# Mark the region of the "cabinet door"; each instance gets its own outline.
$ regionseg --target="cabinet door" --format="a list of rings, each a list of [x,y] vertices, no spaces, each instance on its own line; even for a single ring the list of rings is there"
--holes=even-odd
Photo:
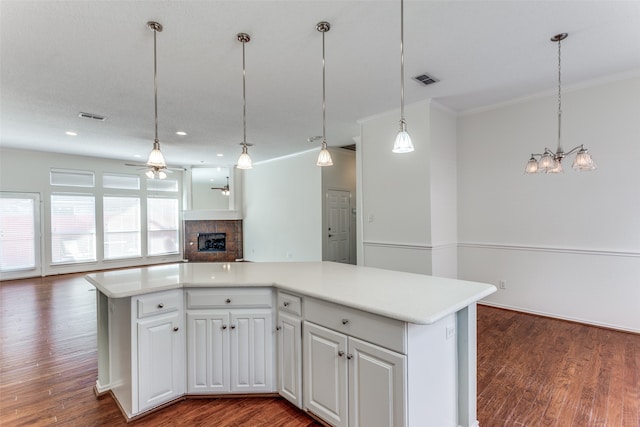
[[[221,393],[230,391],[229,328],[229,313],[225,311],[213,311],[192,311],[187,313],[187,381],[189,393]]]
[[[279,394],[299,408],[302,408],[302,400],[301,396],[302,384],[302,348],[301,319],[286,313],[280,312],[278,316],[278,333],[277,337],[278,347],[278,388]]]
[[[386,427],[400,427],[405,425],[406,413],[405,385],[406,365],[406,356],[360,340],[350,337],[347,357],[349,361],[349,426]]]
[[[273,342],[272,309],[232,310],[230,316],[231,356],[231,391],[236,393],[255,392],[272,392],[273,352]]]
[[[304,392],[303,397],[305,409],[312,412],[333,426],[340,427],[347,426],[348,421],[347,412],[347,361],[346,357],[347,345],[347,336],[308,322],[304,322],[304,369]]]
[[[143,320],[139,320],[137,324],[138,342],[137,362],[138,372],[138,404],[140,412],[178,397],[184,394],[184,362],[185,344],[182,312],[177,311],[170,314],[155,316]]]

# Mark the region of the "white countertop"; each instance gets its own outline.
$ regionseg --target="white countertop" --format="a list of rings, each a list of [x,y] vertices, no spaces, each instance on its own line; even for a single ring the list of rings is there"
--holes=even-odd
[[[120,298],[173,289],[199,287],[250,287],[271,286],[305,296],[313,297],[411,323],[422,324],[431,324],[495,292],[497,287],[488,284],[451,279],[329,262],[296,262],[262,263],[182,263],[111,271],[89,274],[85,278],[107,297]]]

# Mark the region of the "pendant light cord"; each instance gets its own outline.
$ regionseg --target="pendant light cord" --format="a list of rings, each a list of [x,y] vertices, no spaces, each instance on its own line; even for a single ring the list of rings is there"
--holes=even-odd
[[[156,44],[157,28],[152,26],[152,28],[154,35],[154,97],[155,127],[155,138],[154,142],[157,143],[159,142],[158,135],[158,112],[157,89],[157,51]]]
[[[561,86],[561,39],[557,40],[558,46],[558,133],[557,138],[558,136],[557,147],[557,153],[562,152],[561,143],[561,129],[562,109]]]
[[[401,55],[401,121],[404,121],[405,117],[404,116],[404,43],[403,39],[404,29],[404,19],[403,0],[401,0],[401,18],[400,23],[401,41],[400,45]]]
[[[323,147],[327,146],[326,145],[326,96],[325,73],[325,30],[322,33],[322,68],[323,90],[323,99],[322,103],[323,115]]]
[[[245,44],[246,42],[243,38],[242,43],[243,69],[243,145],[246,150],[246,77],[245,54]]]

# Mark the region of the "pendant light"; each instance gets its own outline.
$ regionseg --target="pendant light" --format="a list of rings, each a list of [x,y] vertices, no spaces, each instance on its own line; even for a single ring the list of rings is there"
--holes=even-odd
[[[242,43],[243,80],[243,133],[242,152],[238,160],[237,165],[237,169],[252,169],[252,161],[248,153],[247,147],[251,145],[246,143],[246,78],[245,55],[245,44],[250,41],[250,36],[245,33],[237,33],[237,40]]]
[[[525,167],[525,174],[542,173],[563,173],[562,161],[564,157],[577,152],[572,167],[578,171],[588,171],[595,170],[597,167],[587,150],[583,145],[576,146],[568,152],[564,152],[561,143],[561,123],[562,113],[561,80],[561,41],[568,37],[568,33],[561,33],[552,37],[550,40],[557,43],[558,47],[558,110],[557,114],[558,118],[557,127],[557,148],[555,153],[546,147],[542,154],[532,154]]]
[[[404,31],[404,15],[403,0],[401,0],[401,15],[400,28],[401,38],[400,43],[401,61],[401,107],[400,128],[395,140],[393,148],[393,153],[408,153],[414,151],[414,146],[408,133],[404,113],[404,45],[403,41]]]
[[[154,35],[154,99],[155,135],[153,147],[146,164],[152,169],[146,172],[147,177],[153,178],[157,177],[161,179],[166,178],[166,174],[161,170],[166,168],[166,163],[163,155],[160,149],[158,134],[158,113],[157,90],[157,61],[156,38],[158,32],[162,32],[163,26],[157,22],[149,21],[147,24],[148,28],[153,31]]]
[[[318,156],[317,162],[317,166],[325,167],[326,166],[332,166],[333,162],[329,150],[327,149],[326,134],[326,95],[325,72],[325,33],[330,30],[330,23],[324,21],[317,23],[316,30],[322,33],[322,93],[323,99],[322,103],[323,119],[323,128],[321,149]]]

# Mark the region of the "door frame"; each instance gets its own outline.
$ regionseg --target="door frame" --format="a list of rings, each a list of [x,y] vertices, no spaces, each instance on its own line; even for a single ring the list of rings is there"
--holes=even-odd
[[[24,192],[14,192],[0,191],[0,198],[28,199],[33,200],[34,212],[34,253],[35,251],[34,267],[7,271],[0,271],[0,281],[5,280],[9,280],[33,277],[39,277],[43,275],[42,260],[43,249],[44,243],[43,238],[42,203],[42,198],[40,193]]]

